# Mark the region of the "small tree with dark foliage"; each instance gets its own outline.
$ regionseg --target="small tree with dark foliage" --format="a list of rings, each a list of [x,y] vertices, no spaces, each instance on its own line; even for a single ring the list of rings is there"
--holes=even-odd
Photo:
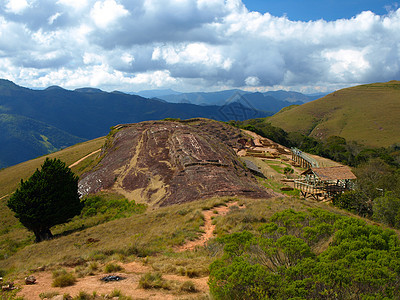
[[[83,206],[79,198],[78,187],[78,178],[60,159],[46,159],[39,172],[38,168],[33,175],[26,181],[21,180],[20,186],[11,197],[7,204],[10,209],[15,212],[15,215],[24,226],[35,234],[36,242],[50,239],[52,235],[50,228],[56,225],[64,223],[76,215],[80,214]]]

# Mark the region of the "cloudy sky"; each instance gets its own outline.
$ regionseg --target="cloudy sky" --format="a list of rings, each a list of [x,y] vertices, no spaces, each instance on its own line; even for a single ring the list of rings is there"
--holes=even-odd
[[[282,89],[302,91],[308,93],[331,90],[358,84],[394,80],[400,80],[400,10],[396,1],[377,0],[160,0],[0,0],[0,78],[5,78],[26,87],[43,87],[57,85],[70,89],[88,86],[100,88],[107,91],[118,90],[128,92],[150,89],[161,89],[170,88],[180,91],[212,91],[233,88],[252,90],[271,90]]]

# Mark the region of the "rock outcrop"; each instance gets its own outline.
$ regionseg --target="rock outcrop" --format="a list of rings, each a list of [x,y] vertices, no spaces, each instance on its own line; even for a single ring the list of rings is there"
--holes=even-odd
[[[220,122],[202,119],[196,119],[188,121],[164,121],[144,122],[135,124],[119,125],[114,128],[105,146],[102,150],[102,159],[91,171],[83,175],[79,183],[79,189],[82,194],[94,193],[104,190],[119,192],[129,199],[158,206],[162,206],[208,198],[215,196],[230,196],[237,195],[256,198],[271,197],[272,193],[268,192],[257,184],[256,180],[238,159],[234,149],[239,149],[244,146],[240,141],[246,138],[239,129]]]

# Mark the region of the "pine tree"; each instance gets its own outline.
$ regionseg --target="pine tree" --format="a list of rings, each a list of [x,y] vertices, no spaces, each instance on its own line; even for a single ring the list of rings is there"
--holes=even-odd
[[[50,228],[56,225],[64,223],[81,212],[83,205],[79,199],[78,186],[78,178],[61,160],[57,159],[52,160],[47,158],[39,170],[37,169],[33,175],[26,181],[21,180],[20,186],[11,197],[7,204],[10,209],[14,211],[15,215],[24,226],[35,234],[36,242],[38,242],[52,238],[52,234]]]

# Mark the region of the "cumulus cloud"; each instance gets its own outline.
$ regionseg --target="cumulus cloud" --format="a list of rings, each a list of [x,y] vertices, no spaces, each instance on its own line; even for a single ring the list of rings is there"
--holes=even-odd
[[[97,1],[94,6],[90,13],[91,17],[97,26],[103,29],[107,28],[110,25],[115,22],[121,17],[128,15],[130,14],[124,7],[124,6],[118,3],[114,0],[106,0],[104,1]]]
[[[323,20],[303,22],[261,13],[248,11],[240,0],[50,0],[7,0],[0,8],[0,76],[26,86],[43,86],[56,84],[68,88],[75,88],[89,85],[107,90],[119,89],[125,91],[170,87],[181,90],[214,90],[226,88],[270,89],[277,88],[317,91],[362,83],[400,79],[400,9],[395,8],[382,16],[366,11],[350,19],[342,19],[328,22]]]
[[[6,9],[7,11],[15,14],[19,14],[23,12],[29,5],[29,3],[25,0],[8,0],[6,5]]]

